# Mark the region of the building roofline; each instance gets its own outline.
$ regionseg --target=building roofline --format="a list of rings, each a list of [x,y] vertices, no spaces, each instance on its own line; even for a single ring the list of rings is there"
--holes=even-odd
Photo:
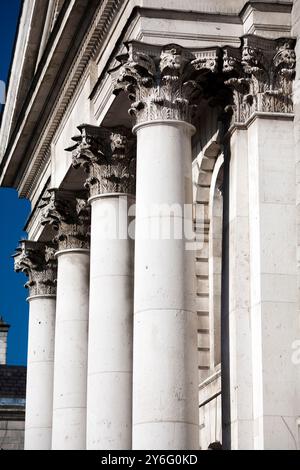
[[[7,81],[7,85],[6,83],[7,90],[9,89],[11,76],[12,69],[17,43],[19,33],[20,25],[24,7],[24,4],[25,0],[21,0],[20,8],[16,26],[16,29],[13,44],[11,55],[10,62],[6,79]],[[1,128],[3,116],[4,114],[5,104],[1,104],[0,119],[0,128]]]

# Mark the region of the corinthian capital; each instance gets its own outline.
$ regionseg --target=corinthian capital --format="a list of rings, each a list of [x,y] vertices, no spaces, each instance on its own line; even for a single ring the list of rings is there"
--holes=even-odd
[[[242,47],[238,49],[230,47],[224,47],[223,71],[227,79],[225,83],[231,87],[234,91],[234,101],[233,108],[235,121],[243,123],[255,112],[264,112],[293,113],[292,88],[292,83],[295,73],[296,56],[294,51],[295,41],[289,38],[287,39],[283,38],[275,40],[257,37],[257,36],[248,35],[242,38]]]
[[[171,44],[163,47],[133,41],[126,44],[127,53],[116,58],[121,64],[110,72],[114,82],[114,91],[116,95],[121,91],[125,91],[132,103],[129,113],[136,118],[137,123],[153,120],[182,120],[191,122],[196,103],[199,97],[207,95],[213,75],[217,73],[221,65],[221,51],[218,47],[191,51],[175,44]]]
[[[105,128],[84,124],[78,127],[80,134],[72,138],[76,144],[65,150],[73,152],[73,164],[74,168],[83,167],[88,176],[84,187],[89,191],[91,197],[102,194],[113,193],[122,193],[135,194],[135,139],[131,131],[123,127],[115,128]]]
[[[83,194],[75,194],[71,191],[58,190],[54,189],[48,191],[42,199],[40,206],[42,210],[42,216],[41,225],[51,225],[57,234],[54,240],[58,245],[58,250],[71,249],[88,249],[90,237],[90,208]]]
[[[20,246],[18,247],[14,256],[14,261],[15,271],[25,273],[28,277],[28,281],[24,286],[29,289],[30,296],[41,295],[56,295],[56,286],[57,264],[55,257],[55,249],[53,245],[47,245],[43,243],[25,240],[20,242]]]

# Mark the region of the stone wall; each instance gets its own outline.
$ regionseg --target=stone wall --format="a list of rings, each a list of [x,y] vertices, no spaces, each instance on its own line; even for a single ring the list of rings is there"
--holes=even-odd
[[[297,289],[298,324],[297,337],[293,345],[296,357],[298,360],[298,371],[297,376],[299,385],[300,382],[300,365],[299,360],[300,338],[300,278],[300,43],[299,39],[300,35],[300,0],[294,0],[292,14],[292,34],[297,40],[295,49],[297,58],[296,65],[296,76],[294,84],[294,111],[295,115],[294,122],[294,126],[296,165],[296,192],[297,218],[296,222],[297,226]],[[296,412],[299,417],[300,412],[300,387],[298,386],[296,393],[297,393],[297,399],[298,407]],[[298,449],[300,446],[300,423],[298,418],[297,427],[298,425]]]
[[[24,432],[25,424],[24,417],[21,418],[16,416],[16,419],[8,419],[7,412],[4,417],[0,411],[0,450],[24,450]],[[10,410],[8,411],[14,413],[14,412]]]

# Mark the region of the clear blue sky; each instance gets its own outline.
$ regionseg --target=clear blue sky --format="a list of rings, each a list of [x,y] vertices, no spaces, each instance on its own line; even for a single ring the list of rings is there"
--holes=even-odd
[[[19,239],[24,238],[23,228],[29,213],[29,201],[18,199],[17,192],[11,189],[0,188],[0,201],[1,219],[0,242],[0,313],[11,326],[9,334],[8,359],[8,364],[26,364],[27,354],[27,341],[28,307],[26,301],[26,291],[23,286],[26,281],[26,277],[21,274],[15,274],[13,268],[13,261],[11,257],[18,243]],[[0,80],[7,82],[9,69],[12,55],[15,35],[21,2],[21,0],[1,1],[1,17],[0,40],[1,47],[0,64]]]

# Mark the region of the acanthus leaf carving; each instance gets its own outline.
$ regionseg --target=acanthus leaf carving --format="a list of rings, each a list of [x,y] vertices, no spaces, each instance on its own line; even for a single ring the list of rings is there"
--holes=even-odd
[[[82,167],[88,175],[85,186],[91,197],[109,193],[118,193],[135,194],[135,138],[129,130],[123,127],[113,128],[100,127],[84,124],[78,127],[80,133],[80,138],[75,137],[77,144],[65,150],[72,151],[72,160],[74,168]]]
[[[55,255],[56,251],[55,245],[51,243],[46,244],[42,242],[37,242],[26,240],[22,240],[14,256],[14,266],[16,272],[23,272],[28,278],[28,282],[24,285],[30,291],[30,297],[40,295],[56,295],[57,263]]]
[[[134,117],[136,124],[156,120],[183,120],[191,123],[200,100],[205,99],[211,106],[228,104],[228,89],[231,88],[234,92],[233,102],[230,106],[236,122],[245,123],[254,112],[293,113],[292,90],[292,81],[294,77],[296,59],[294,50],[295,40],[290,38],[272,39],[264,38],[253,35],[246,35],[241,38],[242,43],[241,47],[228,46],[189,50],[175,44],[171,44],[163,47],[133,41],[126,43],[127,53],[116,57],[120,64],[110,71],[114,85],[115,94],[125,91],[131,102],[129,113]]]
[[[292,87],[292,83],[295,73],[296,58],[294,48],[295,44],[295,40],[288,38],[282,38],[277,40],[262,38],[250,35],[247,35],[242,38],[242,48],[224,47],[223,70],[226,85],[232,88],[234,92],[232,108],[235,122],[244,123],[256,112],[279,113],[293,113]]]
[[[51,225],[57,234],[54,238],[55,243],[58,243],[58,250],[73,249],[88,249],[90,238],[90,208],[87,202],[85,193],[75,193],[72,191],[68,191],[53,189],[49,189],[43,197],[39,207],[42,209],[42,216],[41,225]]]
[[[146,44],[134,41],[125,44],[128,52],[117,57],[120,65],[110,71],[114,84],[114,93],[126,92],[131,102],[129,113],[134,117],[137,123],[156,120],[181,120],[192,122],[197,100],[206,90],[209,85],[207,77],[211,77],[219,71],[220,66],[221,52],[218,47],[205,49],[199,49],[192,52],[176,44],[170,44],[163,47]]]

